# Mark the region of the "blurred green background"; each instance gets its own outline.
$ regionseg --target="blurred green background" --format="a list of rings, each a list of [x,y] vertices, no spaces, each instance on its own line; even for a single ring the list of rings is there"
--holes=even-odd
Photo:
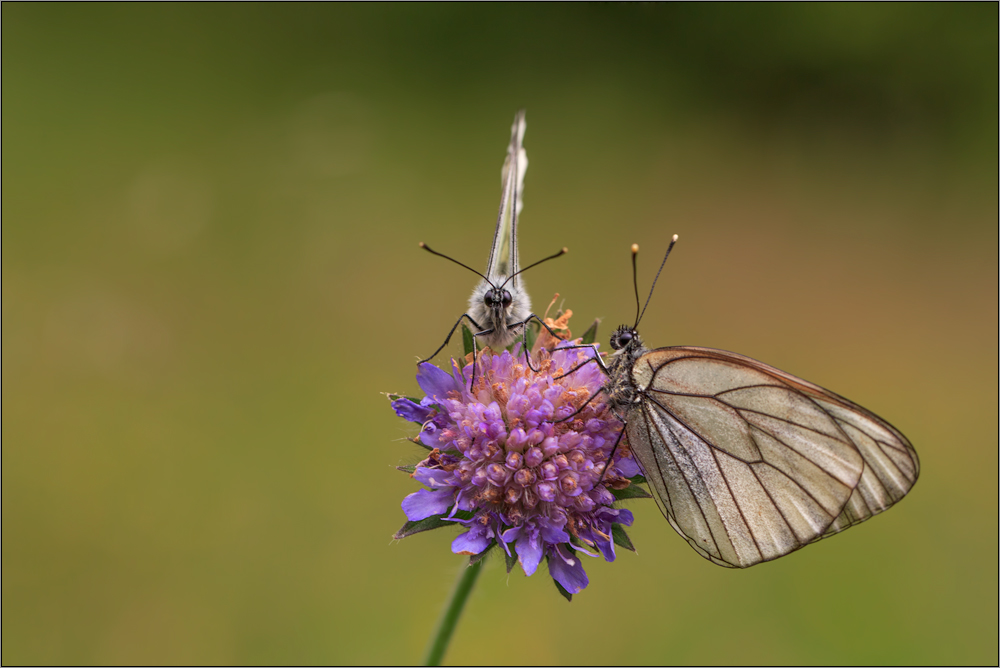
[[[638,553],[586,564],[592,585],[567,605],[546,576],[507,575],[499,562],[486,568],[446,659],[453,663],[995,664],[998,659],[998,328],[998,5],[114,5],[3,4],[2,11],[2,485],[3,663],[411,663],[418,660],[463,558],[450,554],[447,530],[391,541],[404,518],[398,503],[418,485],[391,467],[421,458],[380,391],[416,392],[413,361],[435,349],[462,308],[475,277],[416,248],[421,240],[478,267],[485,263],[499,199],[499,171],[515,109],[527,108],[529,157],[520,249],[526,262],[569,245],[571,255],[532,271],[527,281],[538,309],[558,290],[580,334],[593,317],[605,318],[599,339],[633,316],[628,247],[640,243],[640,281],[647,287],[671,234],[681,237],[642,326],[647,343],[707,345],[745,353],[841,393],[884,416],[909,436],[922,458],[922,479],[899,507],[843,535],[749,571],[727,571],[702,560],[671,530],[651,501],[632,503]]]

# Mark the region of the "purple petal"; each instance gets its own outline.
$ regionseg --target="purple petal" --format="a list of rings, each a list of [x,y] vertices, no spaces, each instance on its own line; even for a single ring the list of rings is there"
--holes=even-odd
[[[602,555],[592,552],[583,545],[578,544],[573,546],[577,554],[581,553],[593,558],[601,556]]]
[[[553,544],[564,543],[569,542],[570,538],[569,534],[562,530],[559,526],[543,525],[541,533],[542,537],[546,543]]]
[[[502,415],[498,403],[494,401],[489,404],[484,411],[484,419],[492,422],[502,420]]]
[[[543,553],[541,542],[536,534],[524,536],[516,543],[516,549],[519,561],[526,576],[531,576],[536,570],[541,560]]]
[[[472,364],[464,364],[460,366],[457,360],[451,359],[451,374],[455,383],[459,389],[465,390],[465,383],[469,381],[471,385],[471,376]]]
[[[602,541],[596,542],[596,547],[600,550],[601,554],[607,562],[613,562],[616,558],[614,542],[613,540],[609,541]]]
[[[455,380],[450,374],[429,363],[426,362],[419,365],[419,370],[416,378],[419,386],[428,396],[441,400],[447,399],[447,393],[451,391],[456,391],[460,389]]]
[[[556,548],[548,560],[548,565],[550,576],[571,594],[577,594],[590,584],[579,558],[562,553],[561,548]]]
[[[392,407],[399,416],[411,422],[422,423],[426,421],[430,416],[432,409],[417,404],[407,398],[401,398],[391,402]]]
[[[522,532],[522,526],[518,526],[507,529],[503,532],[500,537],[503,542],[508,543],[516,541]]]
[[[463,554],[470,555],[479,554],[488,547],[491,541],[490,537],[484,532],[478,532],[475,527],[473,529],[456,537],[452,544],[452,552],[456,554]]]
[[[444,514],[453,503],[454,497],[454,488],[449,488],[433,491],[422,489],[405,497],[401,505],[405,514],[410,521],[418,521],[435,515]]]
[[[615,498],[613,494],[604,487],[600,486],[589,492],[589,496],[596,504],[600,505],[609,506],[615,502]]]
[[[448,443],[442,444],[440,441],[440,429],[432,420],[425,423],[419,435],[419,439],[422,444],[430,448],[447,449]]]
[[[631,478],[640,473],[640,469],[634,459],[630,458],[622,458],[615,461],[615,466],[619,471],[621,475],[627,478]]]
[[[419,482],[431,488],[452,487],[456,485],[455,473],[432,468],[422,467],[417,467],[412,477]]]
[[[617,517],[615,518],[614,522],[620,524],[624,526],[632,526],[634,519],[634,517],[631,511],[626,509],[617,509],[618,513]]]
[[[455,507],[459,510],[469,511],[473,510],[472,502],[474,499],[472,495],[464,494],[460,492],[457,498],[456,506]]]

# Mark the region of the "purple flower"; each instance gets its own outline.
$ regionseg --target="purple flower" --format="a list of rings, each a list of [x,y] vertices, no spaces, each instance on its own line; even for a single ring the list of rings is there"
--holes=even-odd
[[[569,594],[578,593],[589,583],[580,558],[583,554],[615,560],[613,525],[631,526],[633,518],[629,511],[612,507],[617,500],[611,490],[624,490],[639,471],[623,440],[606,475],[601,475],[623,427],[599,396],[576,413],[602,386],[606,379],[596,364],[588,364],[563,379],[558,377],[594,355],[589,348],[567,349],[564,342],[553,352],[542,350],[533,356],[534,372],[518,357],[519,345],[497,355],[485,350],[476,361],[475,385],[471,387],[472,363],[461,369],[453,359],[450,373],[425,362],[419,366],[417,381],[426,396],[418,401],[392,395],[392,406],[398,415],[421,426],[418,442],[432,449],[430,454],[413,469],[412,477],[427,487],[407,496],[401,505],[409,523],[397,536],[410,535],[406,527],[422,521],[459,525],[464,531],[452,542],[453,553],[477,556],[498,545],[508,556],[508,569],[516,561],[530,577],[546,559],[550,576]]]

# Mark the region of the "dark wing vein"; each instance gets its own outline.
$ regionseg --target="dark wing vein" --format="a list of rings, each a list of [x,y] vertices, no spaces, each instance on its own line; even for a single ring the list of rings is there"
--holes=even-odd
[[[712,449],[717,449],[719,448],[703,437],[700,433],[684,420],[677,415],[669,408],[653,397],[650,397],[646,391],[643,395],[649,402],[654,404],[665,412],[675,421],[697,437],[701,441]],[[727,452],[727,455],[731,456],[736,459],[745,464],[752,463],[742,458]],[[705,398],[704,395],[695,395],[701,398]]]
[[[716,449],[710,446],[709,450],[722,478],[726,485],[726,489],[732,498],[742,521],[746,525],[748,533],[759,555],[764,559],[764,553],[755,535],[751,524],[747,519],[743,508],[739,498],[733,491],[727,475],[718,458]],[[727,534],[730,538],[730,542],[733,542],[732,535],[724,521],[722,522]],[[752,471],[752,469],[747,463],[742,462],[746,467]],[[702,438],[703,442],[707,442]]]
[[[808,399],[836,423],[837,427],[841,428],[840,421],[821,405],[816,402],[813,393],[840,406],[849,411],[867,418],[894,434],[898,441],[904,445],[903,450],[886,443],[886,445],[908,456],[917,468],[920,468],[911,445],[908,447],[908,440],[893,426],[869,410],[836,393],[742,355],[725,351],[709,349],[699,349],[713,354],[691,354],[679,355],[668,360],[656,368],[649,364],[654,376],[671,364],[682,360],[695,359],[707,360],[727,364],[738,364],[771,377],[779,383],[776,387],[786,388]],[[715,396],[752,387],[773,387],[769,385],[758,384],[739,387],[721,391]],[[861,430],[874,440],[879,441],[870,434]],[[659,392],[668,393],[668,391],[654,390]]]
[[[705,557],[705,549],[694,540],[711,538],[716,551],[707,558],[721,565],[745,565],[754,558],[720,484],[701,452],[684,441],[692,436],[706,448],[761,561],[767,561],[849,528],[892,506],[909,491],[919,474],[919,460],[911,444],[898,430],[873,413],[832,392],[774,368],[736,354],[705,349],[705,354],[680,354],[654,366],[652,352],[644,355],[649,372],[646,388],[640,390],[647,443],[665,497],[661,505],[674,527]],[[715,444],[656,396],[686,397],[718,402],[719,420],[739,419],[747,429],[745,436],[761,457],[751,461]],[[670,364],[684,360],[702,360],[735,368],[735,382],[744,368],[749,380],[752,373],[764,374],[775,382],[756,382],[711,393],[684,392],[655,388],[656,379]],[[826,467],[792,445],[787,438],[800,439],[821,448],[850,447],[858,456],[856,483],[844,482]],[[727,393],[767,388],[790,392],[790,397],[804,398],[819,414],[807,420],[809,410],[793,401],[776,410],[787,417],[758,408],[744,408],[723,399]],[[672,517],[679,511],[669,493],[669,481],[685,484],[703,524],[686,519],[683,529],[695,532],[689,536]],[[659,456],[669,456],[681,481],[665,477]],[[757,415],[795,428],[790,433],[778,425],[759,425],[747,419],[749,415]],[[696,375],[686,381],[683,372],[662,383],[685,383],[697,388],[701,382]],[[724,534],[735,553],[735,562],[730,562],[718,543]],[[779,446],[788,450],[777,466],[766,458]],[[817,473],[796,470],[794,456],[816,467]],[[762,536],[759,541],[746,513],[755,509],[759,516],[754,519]],[[832,424],[832,432],[821,431],[820,413]],[[661,455],[654,447],[654,434],[658,436],[667,455]],[[839,486],[840,492],[826,489],[824,475]],[[797,493],[802,502],[815,504],[808,511],[793,500]],[[685,348],[659,349],[666,357]],[[770,442],[765,449],[757,439],[766,434]],[[708,509],[714,509],[714,521],[709,521]],[[688,458],[684,467],[679,458],[682,454]],[[720,451],[726,455],[725,467],[720,459]],[[697,410],[714,411],[710,404]],[[699,536],[704,527],[710,536]],[[761,547],[764,539],[770,556]],[[813,423],[800,425],[798,418]],[[727,467],[736,478],[731,482]],[[699,494],[692,486],[700,483]],[[828,508],[840,508],[832,515]],[[676,430],[684,430],[682,440]],[[839,505],[845,491],[848,497]],[[810,433],[822,438],[814,441]]]
[[[684,420],[679,417],[669,408],[654,398],[648,396],[648,393],[643,393],[646,398],[664,411],[679,424],[685,428],[713,450],[721,449],[703,437],[700,433]],[[825,472],[827,470],[819,463],[814,461],[787,443],[779,436],[757,425],[753,425],[740,416],[747,425],[769,435],[782,445]],[[826,436],[826,434],[797,423],[786,420],[776,416],[758,411],[750,411],[821,435]],[[767,464],[773,468],[778,469],[764,459],[749,461],[725,450],[727,455],[747,465],[753,463],[762,462]],[[857,447],[847,434],[841,430],[846,440],[845,444],[857,449]],[[719,401],[739,414],[744,409],[735,407],[727,403]],[[692,395],[698,398],[712,399],[709,395]]]
[[[758,414],[780,422],[795,426],[803,430],[815,433],[821,436],[830,437],[829,435],[824,433],[821,431],[788,419],[783,418],[777,415],[758,410],[734,406],[724,401],[718,400],[719,402],[740,414],[744,412]],[[845,432],[844,437],[846,441],[844,444],[857,447]]]
[[[702,394],[695,394],[689,396],[704,398],[715,398],[724,393],[759,387],[774,387],[780,389],[786,389],[797,395],[807,399],[830,419],[848,442],[857,449],[852,438],[844,431],[836,417],[814,400],[812,396],[791,384],[785,379],[772,373],[767,369],[749,365],[744,365],[753,370],[766,374],[777,381],[778,385],[755,384],[731,388],[712,395]],[[704,355],[691,355],[671,359],[656,368],[647,360],[653,373],[651,378],[650,385],[654,383],[657,375],[669,365],[680,360],[693,359],[700,359],[726,363],[733,362]],[[737,408],[720,399],[718,401],[738,411],[743,409]],[[772,418],[781,419],[776,416],[767,413],[757,412]],[[855,405],[847,400],[843,399],[850,406]],[[670,391],[653,390],[669,394]],[[808,429],[808,427],[789,422],[798,426]],[[842,400],[838,394],[833,396]],[[882,421],[876,418],[877,423]],[[783,443],[787,447],[791,447]]]
[[[749,467],[750,472],[755,478],[788,529],[790,534],[794,537],[797,546],[793,549],[798,549],[804,545],[799,539],[791,523],[779,504],[775,500],[770,491],[753,468]],[[808,491],[804,490],[798,483],[779,470],[775,469],[780,474],[795,484],[801,490],[812,498]],[[764,558],[765,561],[784,556],[781,554],[770,559]]]
[[[872,466],[871,468],[885,488],[886,485],[879,474],[880,468],[884,468],[887,465],[891,466],[903,479],[909,481],[910,476],[899,468],[894,460],[882,449],[882,453],[885,459],[881,467]],[[853,425],[850,425],[852,427],[868,436],[881,449],[882,442],[872,437],[862,430]],[[886,491],[888,491],[888,487],[886,487]]]
[[[792,534],[798,540],[791,523],[779,504],[775,500],[767,486],[760,478],[757,472],[752,466],[748,466],[749,470],[753,475]],[[798,482],[779,469],[768,462],[762,460],[763,463],[775,471],[797,487],[815,503],[822,509],[822,504],[813,495],[810,491],[806,489]],[[761,448],[754,435],[753,429],[750,429],[748,433],[751,440],[759,452],[761,452]]]
[[[793,484],[804,494],[809,498],[825,513],[830,514],[826,510],[823,504],[820,499],[815,496],[812,491],[803,486],[799,481],[794,478],[790,476],[785,472],[771,463],[765,460],[760,461],[788,481]],[[817,466],[818,468],[826,473],[825,469],[824,469],[807,458],[803,456],[803,458]],[[756,471],[753,470],[753,467],[750,467],[750,470],[753,471],[755,476],[757,476]],[[836,516],[831,516],[831,523],[835,517]],[[777,507],[780,512],[780,506],[775,505]],[[844,485],[838,480],[838,484]],[[751,429],[751,435],[753,432]],[[754,427],[759,428],[760,427]],[[836,478],[833,479],[836,480]],[[765,489],[766,492],[766,486]]]
[[[705,438],[685,421],[681,419],[671,410],[643,391],[643,397],[658,407],[675,422],[706,445],[713,458],[719,473],[726,485],[727,490],[734,504],[759,555],[764,559],[764,554],[752,529],[752,525],[748,522],[738,496],[734,494],[727,476],[716,455],[717,447]],[[681,473],[699,508],[715,544],[717,552],[721,559],[723,554],[711,529],[712,525],[701,507],[701,503],[697,503],[699,497],[694,491],[683,475],[684,469],[680,464],[670,448],[666,448]],[[727,536],[736,556],[740,558],[733,536],[720,511],[719,518],[721,525]],[[707,491],[712,487],[697,466],[692,464],[692,467]],[[671,429],[671,435],[679,450],[686,450]],[[749,463],[740,458],[727,452],[725,454],[740,462],[749,468]],[[707,500],[718,509],[718,504],[711,498]],[[644,402],[643,409],[647,410]],[[662,434],[657,427],[657,432]]]
[[[698,501],[699,497],[688,481],[683,468],[670,447],[667,446],[667,440],[655,420],[650,420],[649,413],[644,403],[642,406],[643,418],[647,426],[647,434],[651,437],[653,427],[663,440],[666,453],[671,457],[682,481],[687,487],[704,522],[715,549],[716,554],[722,555],[722,551],[714,534],[711,530],[711,524],[702,507]],[[663,487],[669,495],[669,486],[665,483],[668,479],[664,475],[659,463],[655,449],[650,448],[661,481],[664,481]],[[680,445],[675,435],[671,429],[670,438],[673,443]],[[705,482],[697,468],[693,467],[703,483]],[[675,513],[672,500],[670,506],[671,513]],[[687,539],[692,538],[681,532]],[[648,439],[651,445],[652,440]]]
[[[756,429],[767,434],[779,443],[818,468],[828,475],[830,475],[821,463],[815,461],[786,442],[778,435],[758,425],[750,424],[739,414],[744,410],[765,416],[772,419],[789,424],[820,435],[829,437],[829,435],[801,424],[767,413],[750,409],[746,409],[734,406],[712,395],[685,394],[681,395],[679,396],[687,396],[709,400],[714,399],[735,411],[744,422],[751,427],[750,434]],[[822,508],[823,504],[808,490],[784,472],[765,459],[757,460],[751,462],[730,452],[726,451],[727,455],[747,465],[758,461],[765,464],[789,480],[795,482],[797,487]],[[689,431],[694,434],[704,443],[714,450],[718,448],[704,437],[696,430],[667,407],[654,398],[648,396],[648,389],[645,394],[648,399],[666,412],[675,420]],[[839,432],[843,435],[844,441],[838,441],[858,451],[858,447],[842,427],[837,419],[814,402],[811,402],[834,422]],[[797,389],[784,384],[777,386],[767,386],[791,391],[799,395],[807,396]],[[757,445],[758,452],[762,451]],[[758,386],[745,386],[749,388]],[[662,392],[666,394],[673,394],[668,392]]]
[[[664,450],[671,458],[676,466],[681,478],[688,489],[711,537],[717,553],[721,556],[722,550],[711,527],[711,523],[700,501],[699,496],[688,481],[688,475],[693,472],[707,489],[708,485],[699,468],[692,464],[686,467],[678,460],[673,448],[667,446],[667,441],[664,437]],[[683,450],[683,446],[677,436],[668,423],[671,441],[678,451]],[[655,419],[653,425],[662,439],[663,435]]]

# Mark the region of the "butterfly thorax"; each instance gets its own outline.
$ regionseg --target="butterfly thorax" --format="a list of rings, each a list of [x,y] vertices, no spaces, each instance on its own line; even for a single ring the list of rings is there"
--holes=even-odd
[[[615,351],[608,366],[609,379],[604,389],[612,408],[625,410],[638,399],[639,390],[635,385],[632,375],[633,368],[638,359],[648,351],[643,344],[641,339],[633,327],[622,325],[613,332],[610,343],[611,348]]]

